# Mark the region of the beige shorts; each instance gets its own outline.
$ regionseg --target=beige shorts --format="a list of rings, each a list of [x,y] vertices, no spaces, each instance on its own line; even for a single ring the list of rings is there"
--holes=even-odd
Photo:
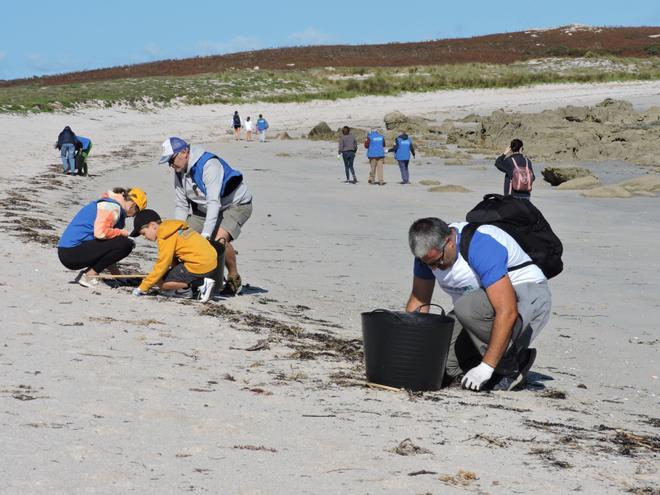
[[[252,202],[246,204],[232,205],[219,212],[217,223],[212,234],[214,239],[219,227],[228,232],[233,240],[237,239],[240,235],[242,226],[245,224],[252,214]],[[202,232],[206,217],[195,214],[188,216],[186,221],[192,229],[200,233]]]

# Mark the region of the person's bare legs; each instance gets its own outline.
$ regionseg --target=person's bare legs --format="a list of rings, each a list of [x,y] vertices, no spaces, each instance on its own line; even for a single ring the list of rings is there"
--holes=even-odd
[[[227,231],[219,227],[216,236],[216,241],[217,241],[225,246],[224,261],[228,274],[228,278],[235,278],[238,274],[237,267],[237,263],[235,251],[231,243],[232,237]]]

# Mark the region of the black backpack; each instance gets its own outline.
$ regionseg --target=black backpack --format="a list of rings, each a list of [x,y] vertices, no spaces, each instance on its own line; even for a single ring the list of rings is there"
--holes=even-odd
[[[468,260],[469,245],[474,233],[479,226],[485,224],[493,225],[507,232],[521,247],[530,256],[531,261],[508,268],[509,272],[535,263],[549,280],[563,271],[563,263],[561,258],[563,251],[563,245],[539,210],[529,200],[494,194],[489,194],[466,215],[466,219],[469,223],[461,230],[460,252],[464,259]]]

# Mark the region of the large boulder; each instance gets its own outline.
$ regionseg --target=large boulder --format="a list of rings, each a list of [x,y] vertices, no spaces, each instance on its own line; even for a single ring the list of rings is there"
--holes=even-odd
[[[328,125],[326,122],[322,121],[313,128],[312,128],[308,134],[308,138],[314,140],[334,140],[336,137],[336,135]]]
[[[603,185],[599,179],[596,176],[590,175],[585,177],[581,177],[569,180],[562,183],[557,186],[557,189],[564,190],[583,190],[592,189]]]
[[[430,120],[419,116],[408,116],[399,111],[395,111],[385,115],[384,120],[386,129],[397,132],[404,131],[410,134],[420,134],[426,132],[428,129]]]
[[[558,186],[558,185],[573,179],[593,175],[590,170],[580,167],[546,167],[541,172],[545,180],[554,186]]]

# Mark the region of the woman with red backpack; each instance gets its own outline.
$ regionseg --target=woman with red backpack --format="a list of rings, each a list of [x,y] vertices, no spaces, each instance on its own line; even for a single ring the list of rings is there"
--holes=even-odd
[[[523,148],[523,142],[519,139],[513,139],[503,154],[498,157],[495,162],[495,167],[505,173],[504,186],[504,195],[509,195],[521,199],[531,199],[532,184],[535,179],[531,161],[527,157],[522,154]]]

